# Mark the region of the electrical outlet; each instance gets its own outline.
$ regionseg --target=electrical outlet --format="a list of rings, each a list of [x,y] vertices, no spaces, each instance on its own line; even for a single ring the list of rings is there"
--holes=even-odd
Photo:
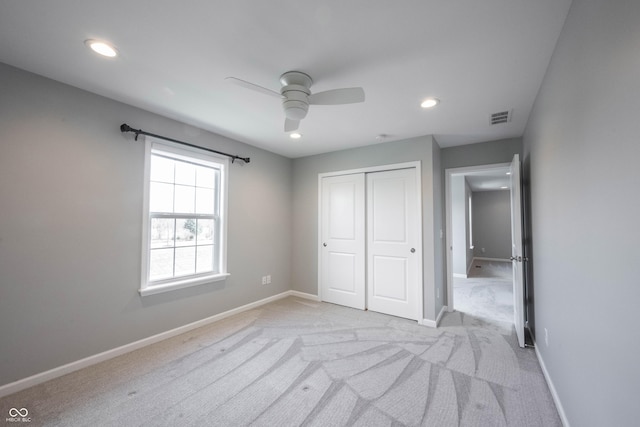
[[[267,284],[271,284],[271,275],[267,275],[266,278],[266,282]]]
[[[438,287],[436,292],[437,294],[437,299],[440,299],[440,291]]]
[[[547,328],[544,328],[545,335],[544,339],[545,337],[545,343],[547,347],[549,344],[549,336]]]
[[[267,283],[267,276],[262,276],[262,285],[266,285]]]

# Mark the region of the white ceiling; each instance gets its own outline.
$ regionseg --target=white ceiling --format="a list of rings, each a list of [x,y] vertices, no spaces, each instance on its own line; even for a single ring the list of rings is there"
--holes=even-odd
[[[507,190],[511,188],[510,175],[508,174],[511,169],[507,166],[503,167],[500,167],[464,173],[465,178],[468,183],[472,192],[486,191]]]
[[[443,147],[521,136],[572,0],[348,0],[252,0],[125,0],[29,0],[1,0],[0,5],[0,61],[117,100],[292,158],[377,143],[376,135],[385,134],[388,141],[433,134]],[[290,140],[283,130],[284,115],[279,100],[232,84],[223,79],[230,75],[279,91],[279,75],[288,70],[301,70],[314,78],[313,92],[360,85],[366,91],[366,103],[340,106],[311,106],[308,116],[301,123],[302,140]],[[84,39],[99,38],[113,43],[121,53],[115,60],[98,57],[84,46]],[[514,109],[511,123],[490,126],[490,113]],[[418,104],[428,96],[438,97],[442,103],[434,110],[422,110]]]

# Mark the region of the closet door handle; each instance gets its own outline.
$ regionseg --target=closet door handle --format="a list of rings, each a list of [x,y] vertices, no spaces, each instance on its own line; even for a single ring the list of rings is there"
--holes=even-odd
[[[410,251],[411,253],[415,253],[416,249],[415,251],[415,248],[411,248]]]
[[[328,245],[325,243],[323,243],[323,247],[326,247]]]

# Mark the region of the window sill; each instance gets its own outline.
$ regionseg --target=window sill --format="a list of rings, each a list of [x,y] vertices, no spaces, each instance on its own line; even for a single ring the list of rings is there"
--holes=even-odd
[[[214,275],[189,279],[175,281],[173,282],[156,285],[149,285],[139,290],[140,295],[144,297],[145,296],[172,291],[214,282],[224,280],[231,274],[227,273],[223,273]]]

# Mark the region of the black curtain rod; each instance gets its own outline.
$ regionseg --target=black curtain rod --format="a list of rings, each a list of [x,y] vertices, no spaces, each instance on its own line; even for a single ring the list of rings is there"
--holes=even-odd
[[[135,140],[137,141],[140,134],[162,139],[194,148],[195,148],[215,153],[221,155],[226,156],[231,158],[233,164],[237,160],[241,160],[246,163],[250,163],[250,157],[242,157],[222,152],[215,150],[202,147],[174,139],[151,133],[144,131],[140,129],[135,129],[126,124],[122,124],[120,127],[121,132],[131,132],[135,133]]]

